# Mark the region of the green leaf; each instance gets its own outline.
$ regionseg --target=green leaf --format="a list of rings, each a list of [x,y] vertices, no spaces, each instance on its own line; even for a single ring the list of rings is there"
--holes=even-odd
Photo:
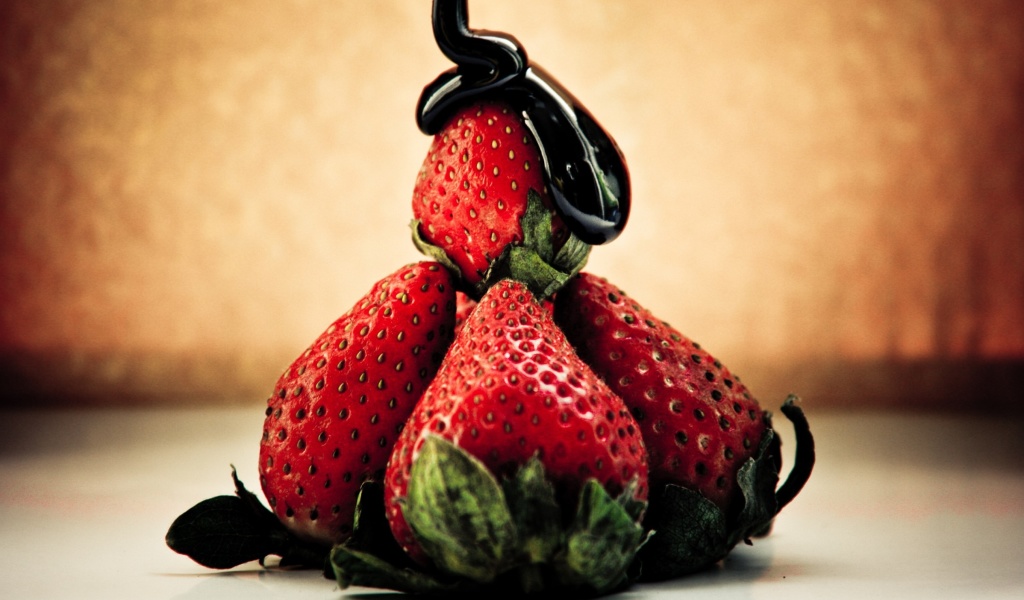
[[[540,460],[535,456],[524,465],[513,477],[508,479],[505,485],[505,494],[510,511],[517,530],[520,547],[528,562],[537,564],[548,562],[558,550],[562,543],[561,509],[556,499],[555,488],[545,476],[544,468]]]
[[[433,593],[454,591],[459,587],[457,583],[440,580],[431,574],[423,572],[405,553],[392,536],[385,512],[383,485],[379,481],[370,480],[362,484],[358,495],[352,536],[341,544],[335,546],[330,553],[330,564],[339,585],[342,589],[355,585],[359,586],[388,588],[410,593]]]
[[[414,219],[410,223],[411,234],[413,243],[417,250],[426,256],[431,258],[445,266],[452,273],[456,280],[462,282],[461,270],[442,248],[431,243],[424,238],[420,228],[422,221],[418,219]]]
[[[716,505],[698,492],[675,485],[668,484],[656,492],[658,496],[651,499],[644,525],[653,532],[638,554],[634,570],[639,571],[639,578],[646,581],[668,579],[705,569],[727,555],[730,549],[727,522],[724,514]]]
[[[165,537],[166,544],[176,552],[188,556],[201,565],[217,569],[228,569],[253,560],[262,560],[269,555],[280,555],[283,563],[323,569],[327,556],[327,548],[300,540],[286,530],[274,515],[260,503],[257,497],[246,489],[232,467],[232,476],[236,491],[236,496],[219,496],[202,501],[183,513],[172,523]]]
[[[624,491],[618,496],[617,501],[632,519],[639,522],[642,518],[647,508],[648,502],[638,499],[637,494],[640,487],[640,482],[638,478],[634,478],[626,487]]]
[[[360,550],[345,544],[335,546],[331,552],[330,559],[340,588],[344,589],[353,586],[359,586],[392,589],[398,591],[417,594],[451,592],[466,588],[468,584],[457,581],[444,582],[428,574],[413,568],[397,566],[369,551]]]
[[[483,463],[438,436],[428,436],[413,464],[404,514],[423,549],[443,572],[466,577],[477,582],[489,582],[504,570],[504,565],[514,557],[516,549],[516,530],[501,487]]]
[[[633,559],[643,536],[643,529],[618,500],[612,498],[597,480],[589,479],[582,489],[575,519],[568,535],[562,569],[562,580],[593,588],[598,593],[607,593],[627,583],[626,571]]]
[[[504,279],[512,279],[523,283],[537,299],[542,299],[551,296],[567,282],[571,274],[560,271],[540,258],[533,249],[522,246],[508,246],[503,253],[492,265],[485,279],[488,287]]]
[[[672,485],[666,486],[657,497],[652,497],[645,526],[654,532],[639,553],[634,570],[639,570],[642,581],[672,578],[709,567],[723,558],[739,543],[768,533],[777,514],[801,489],[809,477],[814,461],[814,445],[807,422],[796,403],[796,397],[790,396],[781,410],[793,423],[797,436],[796,462],[786,481],[777,491],[781,458],[779,437],[773,429],[768,429],[755,455],[741,466],[737,474],[737,486],[742,496],[742,504],[730,520],[711,502],[696,492]]]
[[[353,525],[353,533],[344,545],[372,554],[401,568],[410,568],[416,566],[392,535],[386,514],[384,498],[384,486],[380,481],[368,480],[361,485],[357,500]]]
[[[519,221],[524,240],[519,244],[506,246],[500,255],[493,260],[481,281],[471,285],[462,276],[461,269],[441,247],[433,244],[424,237],[421,229],[422,221],[417,219],[411,221],[410,226],[413,243],[420,252],[442,264],[453,273],[460,289],[478,299],[495,283],[508,278],[524,283],[539,300],[552,295],[585,266],[591,247],[572,233],[556,255],[552,233],[552,214],[535,191],[531,189],[528,193],[526,210]]]
[[[243,500],[235,496],[224,495],[204,500],[183,513],[173,522],[166,535],[165,541],[172,550],[190,557],[196,562],[204,566],[217,569],[227,569],[250,561],[262,559],[274,552],[275,546],[270,530],[263,525],[262,521],[250,513]]]
[[[539,195],[531,188],[527,195],[527,208],[520,220],[520,226],[523,234],[522,246],[533,249],[541,260],[545,263],[551,263],[554,257],[554,252],[552,238],[552,213],[543,203]]]
[[[592,246],[580,240],[575,234],[571,234],[557,254],[551,264],[556,269],[567,274],[570,278],[580,272],[585,265],[589,255]]]
[[[777,459],[779,448],[778,439],[773,430],[767,429],[755,458],[746,460],[737,473],[737,486],[743,495],[743,505],[731,527],[730,541],[732,545],[748,539],[766,527],[778,512],[778,506],[775,493],[779,478],[777,467]]]
[[[637,484],[629,485],[621,497],[612,499],[596,480],[588,480],[579,496],[574,517],[569,522],[540,460],[536,456],[500,484],[478,460],[440,437],[429,436],[414,463],[408,495],[404,500],[405,514],[424,550],[434,559],[435,567],[416,565],[398,550],[388,531],[380,486],[374,482],[364,484],[358,501],[354,534],[348,541],[332,549],[331,562],[341,587],[354,585],[388,588],[411,593],[446,594],[460,592],[517,596],[556,592],[582,597],[606,593],[628,584],[627,569],[645,535],[637,519],[644,511],[645,503],[635,499]]]
[[[766,529],[778,511],[774,492],[778,481],[776,462],[777,438],[770,428],[766,433],[757,454],[742,465],[737,474],[737,485],[744,501],[732,521],[712,502],[696,491],[673,485],[666,485],[656,498],[652,499],[645,524],[653,533],[638,555],[638,562],[634,569],[639,570],[641,580],[656,580],[672,578],[708,568],[722,559],[739,543]]]
[[[524,237],[522,244],[507,246],[493,262],[484,277],[476,286],[476,296],[480,297],[494,284],[504,279],[512,279],[523,283],[538,300],[546,298],[558,291],[567,281],[581,270],[586,263],[591,247],[572,234],[556,255],[551,227],[552,215],[536,192],[529,190],[527,208],[520,222]]]
[[[735,543],[755,537],[768,535],[775,517],[799,492],[809,479],[815,460],[814,441],[805,416],[797,404],[798,398],[791,394],[782,406],[782,412],[793,424],[796,435],[796,449],[793,466],[785,482],[779,487],[779,470],[781,466],[781,456],[780,439],[773,429],[768,430],[754,459],[747,461],[740,469],[737,475],[738,486],[742,492],[744,501],[743,506],[733,525],[732,538]]]

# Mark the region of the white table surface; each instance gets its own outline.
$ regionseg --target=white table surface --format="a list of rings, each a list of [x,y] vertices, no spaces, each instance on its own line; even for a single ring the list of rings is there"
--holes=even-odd
[[[1019,420],[830,413],[821,415],[805,404],[818,444],[819,463],[805,491],[782,514],[771,537],[737,549],[720,568],[676,581],[636,586],[614,598],[800,599],[1024,598],[1024,423]],[[163,541],[167,526],[180,512],[206,497],[231,493],[230,464],[237,465],[241,479],[258,492],[255,464],[263,416],[259,406],[245,409],[161,409],[23,412],[5,415],[0,445],[0,596],[11,600],[120,598],[161,599],[313,599],[366,598],[388,593],[363,587],[342,591],[315,571],[267,571],[253,563],[225,572],[210,571],[167,549]],[[779,431],[791,443],[792,433],[779,414]]]

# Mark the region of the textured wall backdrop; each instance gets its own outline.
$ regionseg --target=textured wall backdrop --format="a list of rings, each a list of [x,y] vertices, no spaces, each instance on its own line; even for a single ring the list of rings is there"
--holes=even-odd
[[[772,406],[790,389],[821,405],[954,406],[970,394],[1013,409],[1024,392],[1024,4],[1009,0],[722,1],[472,0],[472,26],[507,31],[587,104],[623,147],[632,170],[635,206],[630,225],[619,241],[593,252],[589,270],[605,275],[731,365]],[[0,7],[0,397],[5,403],[261,402],[286,363],[381,276],[418,257],[408,237],[410,188],[429,141],[414,128],[413,110],[420,88],[449,65],[434,46],[429,25],[430,0],[77,1],[7,0]]]

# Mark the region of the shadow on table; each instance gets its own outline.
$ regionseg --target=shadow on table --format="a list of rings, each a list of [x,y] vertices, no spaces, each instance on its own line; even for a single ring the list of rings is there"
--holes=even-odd
[[[306,598],[343,598],[347,600],[388,600],[413,597],[405,594],[383,590],[359,588],[342,592],[334,583],[313,570],[254,569],[242,569],[204,574],[192,588],[174,597],[173,600],[206,600],[212,598],[245,598],[249,600],[266,600],[275,599],[302,600]],[[733,586],[739,587],[730,591],[730,598],[739,597],[734,594],[744,586],[764,578],[769,570],[780,571],[780,565],[772,565],[772,544],[762,540],[753,547],[738,548],[724,561],[711,569],[669,581],[638,584],[606,598],[648,598],[652,593],[659,596],[682,591],[694,591]],[[488,595],[493,599],[514,596]],[[565,599],[564,593],[550,596]]]

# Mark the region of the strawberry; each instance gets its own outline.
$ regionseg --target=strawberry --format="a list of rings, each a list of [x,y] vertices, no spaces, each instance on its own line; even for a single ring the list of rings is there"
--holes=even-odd
[[[715,531],[723,537],[721,546],[708,550],[708,556],[684,556],[701,566],[722,557],[736,540],[748,537],[752,530],[764,526],[779,508],[773,491],[779,465],[778,442],[771,427],[771,414],[763,410],[740,379],[700,346],[658,318],[605,279],[583,272],[565,285],[556,297],[554,318],[585,362],[626,402],[640,426],[649,456],[652,516],[666,514],[664,491],[667,485],[697,493],[701,506],[710,503],[731,531]],[[756,469],[763,469],[756,484],[744,469]],[[695,530],[696,523],[680,522],[680,526]],[[652,528],[666,530],[663,523]],[[784,408],[788,417],[793,408]]]
[[[642,428],[650,459],[650,480],[653,487],[672,482],[700,492],[726,512],[736,503],[736,473],[740,465],[757,451],[765,431],[770,427],[770,415],[762,410],[743,383],[707,351],[655,316],[604,279],[585,272],[569,282],[556,300],[555,318],[582,357],[627,404]]]
[[[401,269],[376,283],[368,294],[313,342],[281,376],[268,402],[260,452],[259,469],[263,491],[273,511],[288,528],[302,538],[333,545],[351,533],[355,503],[360,483],[382,473],[398,434],[426,385],[431,379],[452,336],[456,294],[449,272],[437,263],[422,262]]]
[[[646,452],[636,423],[621,400],[578,358],[547,312],[523,285],[507,279],[490,288],[458,333],[435,379],[429,385],[393,450],[384,482],[384,505],[394,537],[420,565],[432,564],[443,573],[485,583],[503,573],[520,569],[527,592],[544,581],[606,589],[620,583],[640,539],[639,519],[647,496]],[[616,519],[594,519],[610,510]]]
[[[357,514],[356,503],[363,481],[381,477],[393,445],[420,394],[431,380],[453,335],[455,312],[455,290],[450,272],[437,263],[423,262],[405,267],[377,282],[365,297],[335,322],[282,374],[268,403],[259,457],[260,481],[273,513],[232,473],[236,493],[202,500],[177,518],[167,532],[166,542],[170,548],[207,567],[224,569],[277,554],[282,565],[298,565],[328,569],[329,547],[350,537]]]
[[[422,252],[444,263],[461,276],[465,288],[477,299],[494,282],[509,276],[527,283],[534,293],[542,297],[550,294],[585,262],[590,247],[571,234],[555,210],[544,178],[543,159],[533,138],[520,116],[506,104],[485,101],[468,106],[457,112],[435,136],[417,178],[413,193],[413,240]]]

